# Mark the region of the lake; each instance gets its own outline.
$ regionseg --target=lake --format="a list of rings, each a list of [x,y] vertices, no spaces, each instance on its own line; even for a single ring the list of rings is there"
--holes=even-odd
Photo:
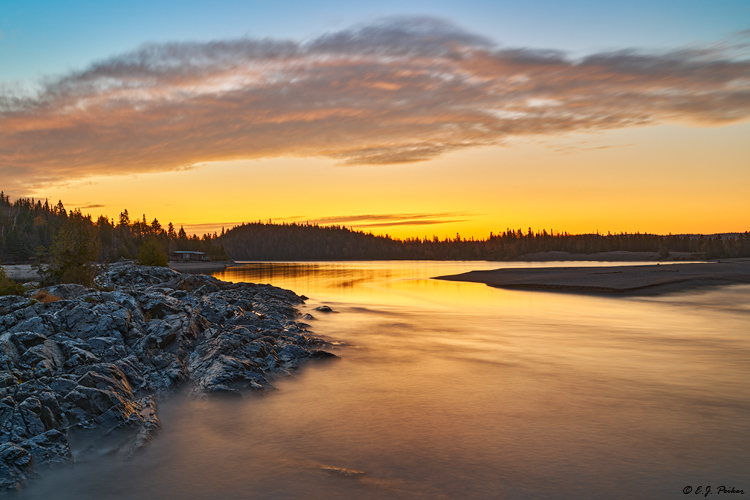
[[[340,360],[308,363],[292,376],[275,380],[276,391],[235,400],[188,400],[178,395],[160,403],[163,431],[145,452],[127,463],[105,459],[50,473],[18,498],[209,499],[281,498],[341,499],[586,498],[683,498],[685,487],[750,489],[750,286],[734,286],[653,297],[611,297],[495,289],[479,284],[430,280],[432,276],[503,267],[571,265],[567,263],[377,261],[361,262],[249,263],[215,274],[219,279],[273,284],[310,297],[300,310],[316,317],[308,322],[314,334],[330,342]],[[321,304],[328,304],[336,313],[314,311]],[[620,263],[576,263],[572,265],[620,265]]]

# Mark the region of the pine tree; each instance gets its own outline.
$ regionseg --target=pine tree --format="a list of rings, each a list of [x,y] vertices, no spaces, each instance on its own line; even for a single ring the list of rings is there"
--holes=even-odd
[[[88,286],[92,285],[96,270],[91,262],[97,260],[100,245],[96,228],[89,217],[84,217],[78,209],[70,213],[67,220],[60,229],[54,239],[50,249],[49,265],[44,274],[45,281],[49,283],[76,283]]]

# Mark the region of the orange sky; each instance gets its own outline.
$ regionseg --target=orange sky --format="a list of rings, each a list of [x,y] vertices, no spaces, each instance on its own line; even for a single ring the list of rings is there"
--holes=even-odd
[[[143,214],[200,233],[256,220],[336,224],[399,237],[461,236],[482,238],[509,227],[581,232],[717,233],[750,230],[750,98],[750,32],[736,34],[719,42],[676,46],[671,49],[611,49],[574,56],[558,50],[506,46],[451,22],[431,17],[407,16],[387,19],[327,33],[304,41],[248,38],[147,44],[41,81],[33,88],[0,86],[0,188],[12,196],[32,196],[114,218],[127,207],[133,219]]]
[[[483,238],[508,227],[580,232],[600,232],[708,233],[750,230],[750,140],[750,123],[708,128],[666,125],[590,134],[571,134],[515,140],[504,146],[493,146],[452,153],[430,161],[409,164],[343,167],[326,158],[287,158],[211,163],[187,171],[121,176],[96,176],[60,187],[37,189],[32,195],[67,202],[67,208],[82,207],[85,212],[116,217],[126,207],[134,217],[158,218],[164,225],[170,221],[200,234],[237,223],[271,219],[277,222],[320,221],[327,217],[362,216],[334,223],[398,237],[455,236]]]

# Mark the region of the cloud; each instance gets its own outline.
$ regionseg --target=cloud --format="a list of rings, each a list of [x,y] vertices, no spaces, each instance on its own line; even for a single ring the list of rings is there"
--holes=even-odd
[[[303,215],[269,219],[273,223],[282,223],[315,224],[323,226],[330,225],[339,225],[356,229],[408,225],[432,225],[466,221],[468,217],[476,215],[468,212],[444,212],[442,213],[416,213],[394,214],[374,214],[331,216],[313,218]],[[222,228],[228,230],[244,222],[210,222],[208,223],[175,223],[174,227],[178,230],[182,226],[189,235],[196,234],[201,235],[215,232],[220,233]],[[250,222],[270,222],[268,220]]]
[[[467,221],[467,219],[443,220],[409,220],[394,222],[375,223],[363,224],[356,224],[352,227],[362,228],[383,227],[393,226],[412,225],[428,225],[452,223],[463,222]]]
[[[600,130],[677,121],[717,126],[750,117],[750,63],[747,46],[727,44],[654,53],[624,49],[573,60],[560,51],[522,48],[499,48],[493,42],[443,21],[429,18],[397,18],[325,35],[310,41],[241,39],[200,43],[147,44],[134,51],[93,63],[87,68],[41,82],[40,90],[33,93],[0,89],[0,182],[8,192],[87,176],[172,171],[211,161],[289,156],[318,156],[334,158],[347,165],[401,163],[428,160],[455,150],[502,143],[509,137]]]
[[[457,222],[462,222],[468,219],[453,219],[456,217],[468,217],[474,214],[466,212],[446,212],[442,213],[417,213],[395,214],[374,214],[331,216],[315,218],[311,218],[304,216],[299,216],[277,220],[323,225],[332,225],[336,224],[354,228],[362,228],[396,226],[405,225],[430,225]]]
[[[305,219],[305,223],[316,224],[356,223],[362,222],[383,221],[400,221],[404,219],[422,220],[446,217],[464,216],[471,215],[466,212],[445,212],[443,213],[419,213],[397,214],[378,214],[356,215],[330,216],[312,219],[301,216],[294,217],[294,219]]]
[[[182,227],[188,235],[196,234],[200,236],[206,234],[221,233],[222,229],[228,230],[243,223],[241,222],[221,222],[199,223],[187,223],[180,222],[172,224],[177,232]],[[162,223],[166,228],[167,223]]]

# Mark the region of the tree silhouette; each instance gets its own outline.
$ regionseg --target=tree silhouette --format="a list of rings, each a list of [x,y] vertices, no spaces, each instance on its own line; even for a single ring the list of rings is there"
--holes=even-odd
[[[51,283],[75,283],[90,286],[93,282],[96,270],[91,261],[97,261],[100,244],[96,229],[93,224],[90,217],[83,216],[79,210],[74,210],[69,215],[66,222],[57,233],[50,249],[49,264],[44,274],[45,281]]]
[[[750,232],[718,236],[688,235],[671,235],[663,236],[643,233],[571,234],[564,232],[511,229],[490,232],[487,239],[462,238],[458,233],[453,237],[409,238],[401,240],[385,235],[376,235],[338,226],[319,226],[312,224],[276,224],[259,222],[241,225],[218,233],[188,236],[183,226],[176,232],[173,223],[168,223],[165,229],[155,217],[151,223],[138,219],[131,221],[128,210],[122,210],[116,223],[101,215],[93,224],[90,216],[83,217],[79,211],[68,212],[61,201],[52,206],[46,201],[23,198],[13,201],[0,191],[0,258],[5,263],[38,262],[56,254],[55,266],[59,266],[63,247],[73,245],[70,226],[80,223],[97,233],[98,255],[84,259],[106,262],[136,258],[140,248],[149,238],[154,237],[165,251],[186,250],[205,252],[214,260],[226,260],[230,257],[236,260],[365,260],[370,259],[505,260],[521,258],[533,253],[555,251],[590,254],[610,251],[655,252],[662,258],[677,252],[693,253],[695,258],[750,257]]]

